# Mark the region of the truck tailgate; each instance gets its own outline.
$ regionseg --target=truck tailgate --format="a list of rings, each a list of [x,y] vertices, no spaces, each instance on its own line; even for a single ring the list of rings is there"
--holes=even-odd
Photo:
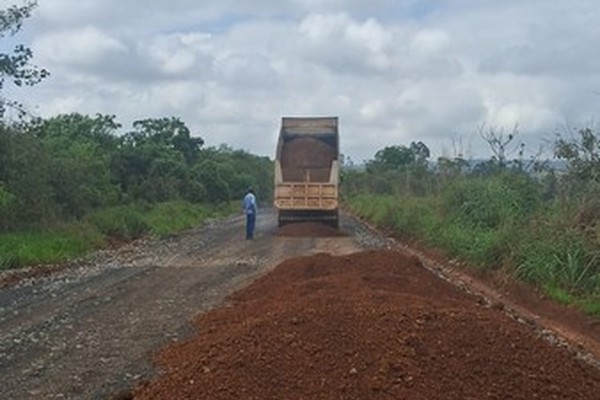
[[[324,183],[320,183],[298,182],[299,183],[280,183],[276,185],[275,192],[275,205],[278,209],[289,210],[333,210],[338,208],[338,190],[336,184]]]

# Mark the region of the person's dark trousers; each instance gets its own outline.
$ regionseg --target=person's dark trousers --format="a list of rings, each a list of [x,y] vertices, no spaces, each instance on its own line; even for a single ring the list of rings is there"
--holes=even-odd
[[[255,226],[256,215],[253,213],[246,215],[247,219],[246,220],[246,239],[248,240],[253,239],[254,232]]]

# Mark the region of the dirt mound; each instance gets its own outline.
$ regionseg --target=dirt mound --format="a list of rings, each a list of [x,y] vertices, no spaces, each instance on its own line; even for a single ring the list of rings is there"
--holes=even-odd
[[[283,178],[286,181],[291,181],[302,182],[306,180],[313,182],[325,182],[329,181],[332,162],[336,158],[335,149],[326,143],[320,140],[308,137],[301,137],[286,142],[281,153],[281,162]]]
[[[329,168],[332,162],[335,158],[335,149],[326,143],[320,140],[308,137],[302,137],[285,142],[281,155],[281,164],[283,168]]]
[[[321,223],[313,222],[304,222],[302,223],[290,223],[279,228],[276,234],[277,236],[290,237],[317,237],[321,238],[326,237],[338,237],[347,236],[347,234],[332,227]]]
[[[454,399],[597,399],[600,392],[600,371],[574,359],[566,350],[552,346],[525,326],[517,323],[500,311],[479,305],[476,298],[465,294],[421,267],[418,259],[390,251],[371,251],[338,258],[323,254],[289,260],[281,264],[272,272],[231,297],[229,306],[209,312],[198,319],[199,334],[190,340],[165,348],[155,358],[163,373],[157,379],[135,390],[134,399]]]

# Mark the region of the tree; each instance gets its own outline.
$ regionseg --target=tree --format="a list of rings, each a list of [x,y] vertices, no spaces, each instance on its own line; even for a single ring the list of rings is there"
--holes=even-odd
[[[50,172],[49,182],[52,188],[54,199],[63,217],[81,217],[90,211],[103,206],[114,204],[118,198],[118,189],[111,181],[111,159],[118,147],[118,141],[114,133],[120,125],[114,121],[115,116],[104,116],[99,114],[94,118],[78,114],[67,114],[44,120],[35,120],[31,131],[51,157],[47,167]]]
[[[33,55],[31,49],[21,44],[17,44],[11,53],[0,53],[0,119],[4,116],[7,107],[15,108],[20,114],[24,113],[23,107],[18,103],[4,98],[1,93],[7,79],[17,86],[31,86],[38,83],[49,75],[48,71],[39,68],[30,64],[30,60]],[[21,6],[14,5],[4,10],[0,10],[0,39],[4,39],[8,36],[13,36],[21,29],[23,21],[30,16],[37,5],[36,1],[29,1]]]
[[[367,172],[370,176],[369,186],[373,192],[383,194],[391,194],[410,193],[418,195],[422,195],[430,190],[432,174],[428,167],[427,161],[430,156],[430,152],[428,147],[424,143],[420,142],[413,142],[408,146],[400,145],[388,146],[376,152],[374,159],[367,162],[366,166]]]
[[[419,166],[426,166],[427,160],[430,156],[430,150],[423,142],[419,141],[420,142],[411,142],[410,149],[414,157],[413,163]]]
[[[200,137],[191,137],[190,130],[179,118],[172,117],[170,118],[154,118],[135,121],[133,124],[134,130],[127,135],[128,140],[135,142],[133,143],[149,142],[166,146],[182,154],[188,164],[192,164],[199,160],[200,150],[205,141]]]
[[[555,143],[555,156],[559,159],[567,161],[571,175],[583,181],[600,183],[600,136],[589,127],[578,130],[578,137],[567,139],[559,137]]]
[[[46,120],[36,119],[32,121],[33,131],[39,138],[46,140],[60,137],[66,140],[75,141],[81,140],[92,141],[104,151],[108,153],[115,152],[121,140],[116,135],[117,130],[121,128],[121,124],[116,121],[116,116],[110,115],[97,114],[93,117],[76,113],[70,113],[56,116]]]
[[[231,198],[239,199],[243,197],[248,187],[252,187],[260,201],[266,201],[271,198],[273,191],[273,177],[274,169],[273,162],[267,157],[260,157],[249,153],[243,150],[236,150],[226,145],[221,145],[218,147],[211,147],[203,150],[201,157],[203,161],[210,160],[218,164],[219,175],[228,185],[230,190]]]
[[[483,127],[480,128],[479,133],[483,140],[487,142],[493,154],[489,164],[496,165],[501,169],[507,166],[508,162],[507,158],[519,149],[519,156],[522,157],[523,153],[524,144],[522,143],[515,146],[511,144],[518,135],[519,134],[518,125],[515,125],[511,131],[507,132],[502,128],[500,129],[490,128],[486,131]]]
[[[219,164],[211,160],[206,160],[194,168],[194,175],[197,180],[202,183],[203,187],[205,188],[206,200],[212,203],[217,203],[229,201],[231,200],[230,188],[227,182],[221,177]]]
[[[50,183],[52,156],[42,142],[24,126],[8,126],[0,123],[0,185],[4,185],[4,189],[15,197],[10,202],[12,220],[20,225],[52,219],[56,211],[53,188]],[[10,228],[10,221],[6,221],[5,228]]]
[[[367,169],[372,170],[407,169],[408,167],[425,166],[430,155],[430,151],[424,143],[420,142],[411,142],[409,147],[401,145],[388,146],[376,152],[374,159],[367,163]]]
[[[191,137],[190,132],[185,123],[178,118],[173,117],[141,119],[133,123],[133,130],[124,135],[116,156],[113,161],[113,173],[123,192],[133,199],[142,200],[153,202],[185,198],[197,200],[204,189],[192,182],[191,168],[199,161],[203,139],[199,137]]]
[[[439,157],[437,163],[437,173],[439,178],[444,182],[452,179],[457,177],[464,176],[468,170],[469,166],[468,162],[462,158],[456,157],[452,159],[447,157]]]

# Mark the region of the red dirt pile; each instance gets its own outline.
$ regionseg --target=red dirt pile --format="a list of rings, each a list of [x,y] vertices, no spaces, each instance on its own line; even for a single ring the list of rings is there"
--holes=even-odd
[[[337,237],[348,236],[345,233],[325,224],[314,222],[304,222],[302,223],[290,223],[279,228],[276,234],[283,237],[316,237],[320,238],[329,237]]]
[[[272,272],[231,297],[229,306],[211,311],[198,319],[199,334],[185,342],[171,346],[158,353],[156,361],[164,372],[153,381],[135,389],[134,399],[242,399],[247,400],[288,399],[428,399],[598,399],[600,392],[600,371],[575,360],[566,350],[552,346],[525,326],[517,323],[500,311],[479,305],[476,298],[467,295],[424,269],[417,259],[392,251],[371,251],[337,258],[324,254],[289,260],[281,264]]]
[[[320,140],[308,137],[301,137],[285,143],[280,159],[282,168],[283,180],[288,181],[304,182],[307,179],[312,182],[328,182],[330,175],[332,162],[335,158],[335,149],[324,142]]]
[[[326,143],[320,140],[308,137],[302,137],[285,142],[281,157],[281,165],[285,168],[329,168],[332,162],[335,158],[335,150]]]

